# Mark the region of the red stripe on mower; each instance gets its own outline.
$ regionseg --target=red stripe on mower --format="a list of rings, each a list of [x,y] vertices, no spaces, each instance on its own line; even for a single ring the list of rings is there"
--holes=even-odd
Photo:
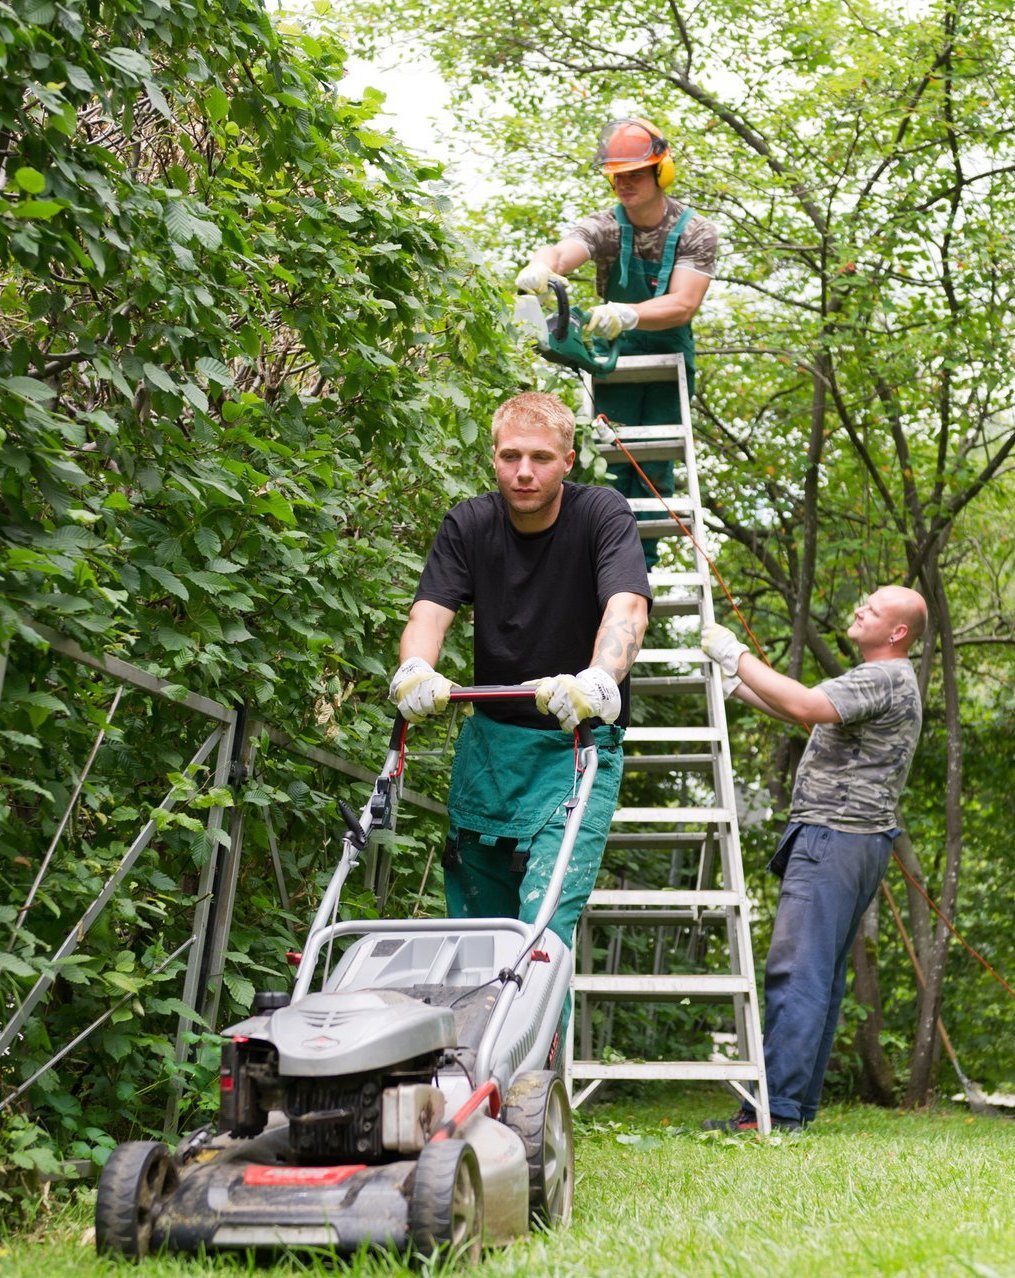
[[[367,1168],[365,1164],[322,1167],[281,1167],[262,1165],[250,1165],[244,1170],[244,1185],[268,1187],[279,1186],[331,1186],[340,1184]]]

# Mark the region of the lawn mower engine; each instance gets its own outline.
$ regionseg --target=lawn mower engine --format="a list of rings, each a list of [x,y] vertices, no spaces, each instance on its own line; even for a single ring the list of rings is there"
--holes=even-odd
[[[289,1151],[293,1164],[318,1165],[355,1161],[372,1165],[421,1149],[444,1117],[445,1099],[434,1082],[446,1048],[455,1045],[454,1016],[446,1009],[428,1007],[393,991],[312,994],[292,1007],[284,1006],[235,1026],[221,1052],[219,1134],[245,1139],[260,1135],[274,1110],[288,1118]],[[418,1050],[410,1059],[385,1059]]]

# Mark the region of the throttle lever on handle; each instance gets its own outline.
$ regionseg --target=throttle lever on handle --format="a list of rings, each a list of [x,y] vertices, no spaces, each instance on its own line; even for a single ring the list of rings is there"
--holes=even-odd
[[[351,841],[358,850],[362,850],[366,845],[367,837],[355,813],[345,800],[339,799],[338,806],[348,831]]]

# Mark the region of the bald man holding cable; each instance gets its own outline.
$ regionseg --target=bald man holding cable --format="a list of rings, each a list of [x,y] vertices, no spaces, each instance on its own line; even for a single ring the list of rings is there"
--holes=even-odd
[[[845,674],[811,688],[770,668],[724,627],[712,624],[702,629],[702,649],[722,668],[724,691],[774,718],[813,727],[794,781],[789,821],[768,867],[783,880],[766,966],[764,1052],[773,1129],[800,1129],[815,1118],[845,988],[848,957],[863,915],[883,878],[899,828],[898,803],[916,748],[922,724],[921,697],[908,651],[926,629],[926,603],[916,591],[899,585],[877,588],[857,609],[846,635],[858,646],[863,662]],[[754,1110],[745,1104],[732,1119],[706,1122],[706,1128],[739,1131],[757,1130]]]

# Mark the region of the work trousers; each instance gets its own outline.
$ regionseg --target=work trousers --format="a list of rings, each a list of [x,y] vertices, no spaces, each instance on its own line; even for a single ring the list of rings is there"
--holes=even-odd
[[[863,915],[872,900],[888,865],[896,830],[870,834],[839,831],[822,826],[794,823],[787,828],[769,868],[784,875],[770,949],[766,960],[764,1052],[771,1116],[808,1122],[816,1116],[846,983],[848,957]]]

